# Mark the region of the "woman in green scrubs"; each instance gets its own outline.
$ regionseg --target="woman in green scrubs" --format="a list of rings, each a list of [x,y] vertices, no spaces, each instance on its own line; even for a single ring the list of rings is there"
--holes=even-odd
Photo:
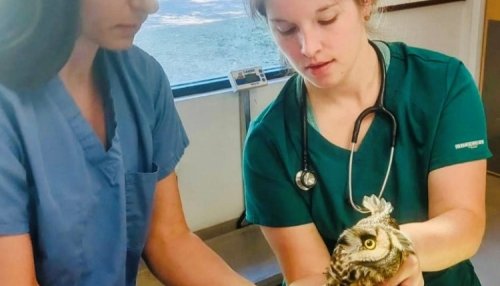
[[[485,194],[486,160],[491,154],[487,145],[484,113],[480,97],[473,79],[462,63],[456,59],[434,52],[407,46],[402,43],[369,42],[366,27],[377,1],[371,0],[249,0],[253,11],[264,17],[279,48],[298,74],[291,77],[278,96],[251,125],[244,150],[244,179],[246,196],[247,220],[259,225],[279,260],[286,282],[293,285],[321,285],[331,252],[340,233],[364,216],[354,209],[349,200],[348,174],[351,139],[355,120],[362,111],[375,104],[385,75],[384,105],[397,119],[397,131],[394,158],[383,197],[395,206],[393,215],[401,225],[401,229],[413,242],[416,252],[385,285],[470,286],[480,284],[469,259],[479,248],[485,227]],[[352,168],[352,193],[354,202],[359,206],[364,195],[378,194],[383,183],[390,154],[392,124],[385,116],[371,114],[362,121]],[[296,183],[296,173],[303,168],[302,97],[305,92],[307,100],[307,147],[309,168],[316,173],[317,184],[305,192]],[[387,70],[381,70],[376,50],[382,55]]]

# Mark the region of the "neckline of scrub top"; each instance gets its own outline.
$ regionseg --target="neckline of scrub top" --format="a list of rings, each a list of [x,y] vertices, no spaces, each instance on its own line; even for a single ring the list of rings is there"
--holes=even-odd
[[[311,130],[309,134],[310,138],[315,142],[322,145],[323,148],[327,148],[331,150],[340,155],[349,156],[351,149],[344,148],[331,142],[327,139],[317,130],[313,128],[308,128]],[[380,115],[376,114],[373,120],[370,124],[366,133],[363,139],[356,144],[357,149],[353,152],[356,154],[360,154],[364,153],[365,145],[370,144],[369,142],[373,142],[373,137],[376,136],[376,130],[382,127],[380,123],[381,120]]]
[[[57,105],[60,111],[66,119],[78,141],[79,141],[85,155],[90,162],[94,163],[98,163],[111,157],[115,157],[117,152],[118,136],[116,120],[113,119],[114,126],[107,126],[107,128],[113,128],[106,132],[112,132],[111,140],[109,143],[109,147],[107,150],[100,140],[88,121],[86,120],[59,76],[57,75],[50,84],[54,92],[50,92],[49,96]],[[108,109],[114,109],[110,91],[102,91],[103,103],[107,101],[109,104]],[[115,112],[105,112],[105,121],[107,122],[106,117]]]
[[[390,65],[390,50],[386,42],[376,40],[372,42],[377,46],[383,57],[385,64],[385,72],[387,73],[388,70]],[[320,131],[314,116],[310,102],[309,97],[306,98],[307,102],[307,119],[311,126],[319,133],[320,133]]]
[[[329,150],[339,156],[349,156],[351,150],[339,146],[329,141],[315,128],[311,124],[308,119],[308,126],[309,124],[308,132],[309,138],[319,145],[324,150]],[[380,114],[375,114],[374,118],[361,142],[358,141],[357,148],[354,153],[357,154],[363,154],[365,149],[371,149],[364,146],[370,143],[364,143],[374,141],[373,136],[377,135],[375,130],[382,128],[388,128],[382,125],[383,119]],[[391,94],[392,87],[390,84],[389,79],[393,65],[386,66],[386,86],[384,96],[384,105],[386,105],[388,99],[388,95]],[[295,98],[293,101],[298,109],[300,111],[300,102],[299,98],[302,87],[302,77],[297,74],[294,86],[297,92]],[[390,48],[385,42],[384,44],[388,48],[387,55],[391,56]],[[315,153],[314,149],[310,148],[309,153]],[[383,53],[386,64],[388,61],[385,57],[387,53]],[[312,143],[308,146],[312,147]],[[295,113],[300,115],[300,112]]]

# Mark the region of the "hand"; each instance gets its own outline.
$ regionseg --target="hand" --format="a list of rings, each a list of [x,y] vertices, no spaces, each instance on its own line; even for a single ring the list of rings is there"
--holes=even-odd
[[[290,286],[323,286],[326,282],[325,275],[323,274],[319,274],[315,275],[309,276],[308,277],[297,280],[290,284]]]
[[[393,277],[382,283],[382,286],[423,286],[424,282],[422,272],[420,268],[420,264],[418,259],[416,255],[410,255],[402,265],[398,271]]]

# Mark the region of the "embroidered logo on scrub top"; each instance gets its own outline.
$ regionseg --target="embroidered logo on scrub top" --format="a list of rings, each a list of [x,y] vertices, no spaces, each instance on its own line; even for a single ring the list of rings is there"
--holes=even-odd
[[[484,145],[484,140],[474,140],[476,141],[464,142],[466,143],[455,144],[455,149],[457,150],[466,148],[473,149],[474,149],[481,145]]]

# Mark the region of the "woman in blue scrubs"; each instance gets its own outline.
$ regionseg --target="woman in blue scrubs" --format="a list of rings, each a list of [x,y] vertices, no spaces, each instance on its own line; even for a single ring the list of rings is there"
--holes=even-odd
[[[157,11],[157,0],[81,0],[81,30],[69,59],[58,74],[40,87],[21,91],[15,94],[0,87],[0,285],[107,285],[135,285],[141,255],[154,274],[164,283],[170,285],[252,285],[233,271],[197,237],[188,230],[182,210],[177,181],[174,169],[188,144],[188,140],[175,108],[169,83],[160,65],[150,56],[132,45],[133,38],[148,15]]]
[[[379,194],[391,156],[392,137],[391,130],[395,126],[384,113],[371,114],[362,121],[350,173],[351,140],[356,119],[364,109],[374,106],[379,97],[397,121],[393,162],[383,196],[394,205],[393,215],[401,225],[401,229],[413,242],[416,253],[402,265],[398,273],[382,285],[427,286],[479,286],[480,282],[469,259],[479,247],[485,229],[485,203],[486,158],[491,156],[487,144],[484,112],[475,82],[463,64],[456,59],[431,51],[410,47],[402,43],[369,42],[367,32],[368,21],[378,0],[249,0],[254,11],[264,17],[279,48],[297,73],[289,79],[277,97],[253,122],[249,130],[244,153],[244,178],[248,221],[259,224],[280,262],[286,282],[293,285],[322,285],[332,250],[340,233],[363,217],[352,204],[360,205],[364,195]],[[315,171],[315,186],[301,177],[301,170]],[[305,160],[303,148],[309,153]]]

